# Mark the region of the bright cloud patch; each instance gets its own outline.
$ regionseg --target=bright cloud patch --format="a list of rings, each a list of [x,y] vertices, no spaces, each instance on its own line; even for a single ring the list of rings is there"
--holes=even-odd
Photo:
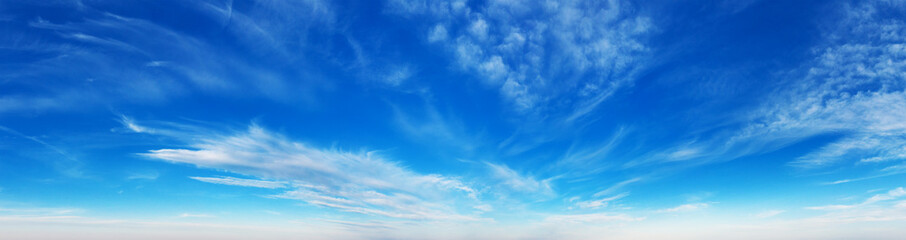
[[[479,206],[475,197],[477,192],[457,179],[438,175],[419,174],[384,159],[371,152],[365,153],[354,153],[313,148],[267,131],[257,126],[250,126],[247,132],[238,132],[232,135],[211,135],[193,136],[198,141],[190,144],[191,149],[157,149],[141,155],[177,163],[189,163],[200,167],[219,169],[241,174],[292,182],[294,188],[276,197],[300,200],[313,205],[333,208],[343,211],[396,218],[450,220],[476,220],[477,216],[469,216],[458,213],[474,206]],[[197,180],[222,184],[271,188],[278,188],[285,185],[277,182],[231,178],[216,178],[192,177]]]
[[[531,1],[488,1],[485,6],[472,7],[464,1],[441,1],[395,0],[388,3],[388,11],[395,14],[428,19],[431,25],[425,27],[428,41],[445,49],[459,68],[474,74],[486,84],[498,88],[501,95],[510,101],[515,110],[521,112],[542,111],[546,113],[555,109],[547,109],[548,105],[558,101],[575,101],[571,106],[574,110],[563,116],[567,120],[578,118],[588,113],[617,90],[633,80],[633,75],[648,49],[641,40],[653,29],[648,18],[631,14],[629,4],[619,1],[570,1],[558,3]]]

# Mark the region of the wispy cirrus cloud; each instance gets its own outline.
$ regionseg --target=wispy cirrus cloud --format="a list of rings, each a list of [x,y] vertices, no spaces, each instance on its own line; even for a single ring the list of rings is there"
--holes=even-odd
[[[597,192],[592,195],[596,197],[597,197],[605,195],[610,194],[627,186],[645,180],[644,178],[640,177],[634,177],[636,178],[632,178],[625,180],[621,181],[603,190]]]
[[[903,187],[899,187],[888,191],[889,192],[874,195],[871,197],[858,204],[846,205],[828,205],[822,206],[806,207],[806,209],[813,210],[838,210],[851,209],[859,207],[871,206],[881,202],[885,202],[891,200],[897,199],[901,197],[906,196],[906,191]]]
[[[285,188],[288,184],[285,182],[248,179],[229,177],[189,177],[192,179],[204,182],[227,185],[240,186],[248,187],[267,188],[272,189]]]
[[[121,115],[120,119],[119,119],[123,126],[127,129],[137,133],[142,133],[147,132],[150,130],[146,128],[137,124],[132,118],[125,115]]]
[[[597,209],[597,208],[606,207],[610,204],[610,202],[620,199],[621,199],[629,195],[628,193],[622,193],[617,195],[599,199],[596,200],[582,201],[576,203],[576,206],[580,208]]]
[[[83,162],[77,158],[71,153],[65,149],[53,144],[47,142],[37,137],[27,135],[15,130],[0,125],[0,132],[4,132],[23,139],[28,140],[28,141],[39,145],[55,155],[62,156],[62,158],[58,157],[52,158],[53,160],[49,162],[50,165],[65,176],[77,178],[83,178],[88,177],[82,168]]]
[[[783,213],[787,211],[781,210],[766,210],[768,211],[761,212],[755,215],[756,218],[758,218],[762,219],[774,217]]]
[[[404,107],[394,104],[390,104],[393,114],[395,124],[399,130],[417,140],[424,143],[433,143],[442,146],[449,147],[466,152],[475,151],[480,145],[481,139],[470,134],[470,129],[466,128],[462,121],[452,116],[446,115],[441,112],[429,93],[425,92],[419,92],[418,94],[423,103],[423,107],[407,111]]]
[[[145,172],[135,172],[130,174],[125,178],[128,180],[154,180],[158,179],[160,175],[158,172],[154,171],[149,171]]]
[[[710,207],[710,204],[706,203],[688,203],[690,204],[685,204],[670,208],[658,210],[657,212],[666,213],[671,213],[688,212],[700,210]]]
[[[634,217],[624,214],[595,213],[585,214],[561,215],[556,215],[546,218],[546,221],[551,222],[569,223],[576,224],[611,222],[628,222],[641,221],[646,219],[643,217]]]
[[[890,190],[884,193],[876,194],[856,204],[838,204],[808,207],[804,209],[826,212],[823,214],[815,217],[804,219],[801,221],[828,223],[878,222],[901,221],[906,220],[906,208],[902,207],[903,201],[895,201],[903,198],[906,194],[906,190],[902,187],[898,187]]]
[[[177,216],[180,218],[210,218],[214,217],[213,215],[205,214],[184,213],[183,213]]]
[[[314,40],[301,45],[296,40],[309,35],[335,35],[334,16],[328,2],[308,1],[289,3],[262,1],[251,7],[232,8],[232,1],[221,2],[212,1],[179,4],[180,10],[194,13],[201,28],[210,30],[211,36],[140,16],[121,15],[102,2],[88,2],[80,4],[63,19],[20,12],[1,12],[15,17],[3,31],[4,38],[0,38],[0,45],[21,59],[0,70],[5,76],[3,84],[4,88],[29,89],[34,93],[26,95],[8,94],[0,95],[0,111],[69,111],[107,104],[160,103],[195,93],[204,93],[226,96],[260,97],[280,102],[304,103],[311,100],[290,93],[287,89],[299,91],[316,91],[327,84],[319,81],[318,73],[306,59],[302,59],[295,54],[304,52],[313,57],[326,57],[326,53],[315,53],[321,50],[310,46],[324,44]],[[22,2],[14,4],[41,8],[69,4],[61,2],[36,4]],[[262,62],[281,63],[269,65]]]
[[[72,208],[0,208],[0,213],[3,213],[3,215],[24,216],[71,216],[78,213],[83,213],[86,211],[84,209]]]
[[[584,177],[590,175],[596,174],[614,167],[614,163],[607,161],[613,158],[613,150],[619,146],[630,131],[625,127],[620,127],[614,132],[610,138],[597,145],[589,146],[571,146],[561,158],[548,167],[553,171],[562,172],[570,177]]]
[[[491,178],[499,182],[500,185],[513,191],[518,192],[534,194],[540,194],[543,196],[551,196],[555,193],[550,183],[552,179],[547,179],[539,180],[533,176],[523,174],[502,164],[497,164],[486,162],[485,164],[489,169]]]
[[[900,42],[906,40],[906,22],[901,20],[879,21],[877,9],[889,7],[887,3],[878,2],[844,7],[844,19],[826,35],[831,39],[826,47],[816,49],[818,56],[806,70],[805,81],[787,91],[782,93],[763,110],[760,123],[751,125],[736,139],[742,139],[763,134],[785,135],[792,139],[801,138],[822,133],[844,133],[842,138],[803,156],[790,163],[794,166],[808,168],[823,167],[846,162],[861,164],[875,164],[906,159],[906,87],[904,83],[906,67],[906,50]],[[833,36],[848,36],[844,41]],[[903,5],[892,5],[891,7],[902,9]]]
[[[840,4],[839,18],[828,20],[822,30],[823,42],[813,49],[813,59],[780,75],[774,91],[761,101],[760,106],[737,117],[730,126],[708,131],[709,135],[695,135],[629,162],[623,166],[630,167],[650,166],[654,164],[677,164],[694,165],[731,160],[774,151],[818,136],[831,136],[835,138],[824,145],[791,161],[789,165],[802,169],[816,169],[846,164],[876,168],[879,175],[889,174],[880,170],[906,159],[906,87],[904,83],[906,68],[906,50],[902,43],[906,38],[906,21],[882,17],[877,11],[886,8],[902,9],[903,5],[886,2],[867,2],[856,4]]]
[[[620,90],[630,87],[639,73],[647,67],[644,61],[651,52],[645,41],[656,29],[649,17],[630,3],[623,1],[566,1],[562,2],[492,1],[470,4],[464,1],[389,0],[385,6],[384,13],[407,20],[425,22],[415,29],[421,32],[428,47],[440,50],[454,69],[468,74],[487,88],[495,89],[504,101],[505,116],[513,122],[514,130],[509,137],[498,139],[497,148],[506,156],[517,156],[550,142],[574,137],[588,124],[598,120],[587,116],[597,110],[600,105]],[[572,149],[558,162],[537,173],[542,176],[556,176],[564,178],[586,177],[598,173],[616,164],[603,164],[605,157],[625,136],[625,128],[621,127],[615,132],[612,141],[595,146]],[[476,142],[466,138],[465,145]],[[437,131],[446,129],[438,127],[430,129]]]
[[[253,125],[247,131],[224,134],[204,134],[192,136],[187,148],[159,149],[140,154],[149,158],[222,170],[267,179],[292,182],[292,188],[273,197],[299,200],[309,204],[349,212],[393,218],[439,220],[478,220],[480,217],[461,213],[471,212],[472,206],[482,205],[477,198],[478,192],[456,178],[433,174],[420,174],[380,157],[374,152],[357,153],[314,148]],[[285,186],[277,182],[245,179],[192,177],[201,181],[232,185],[277,188]]]

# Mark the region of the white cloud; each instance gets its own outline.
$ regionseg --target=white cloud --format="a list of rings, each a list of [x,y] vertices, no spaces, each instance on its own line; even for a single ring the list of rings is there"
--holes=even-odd
[[[785,212],[784,210],[770,210],[762,212],[761,212],[755,215],[756,218],[770,218],[781,214]]]
[[[479,205],[472,207],[474,208],[481,211],[486,212],[492,211],[493,209],[494,208],[490,205],[486,204],[481,204],[483,205]]]
[[[830,46],[817,50],[820,54],[808,71],[803,85],[787,93],[788,97],[777,99],[789,107],[767,110],[768,121],[764,128],[772,132],[796,130],[811,134],[831,131],[848,132],[847,136],[799,158],[791,164],[801,167],[821,167],[853,160],[863,163],[871,163],[906,160],[906,88],[902,81],[906,78],[906,52],[897,41],[906,41],[906,22],[899,20],[881,22],[875,12],[883,3],[846,7],[847,16],[842,20],[838,29],[829,35],[844,35],[848,39],[834,40]],[[777,102],[775,106],[779,107],[781,103]]]
[[[434,174],[419,174],[380,157],[375,152],[355,153],[332,150],[317,149],[291,140],[253,125],[247,131],[226,135],[204,134],[182,138],[192,140],[187,149],[159,149],[141,154],[149,158],[195,165],[199,167],[218,169],[265,179],[293,182],[293,188],[274,197],[300,200],[313,205],[331,208],[343,211],[407,219],[474,220],[478,218],[459,214],[475,204],[477,192],[457,179]],[[194,179],[211,182],[248,186],[277,187],[271,182],[226,178],[195,178]]]
[[[658,212],[666,213],[687,212],[695,211],[707,208],[710,206],[708,203],[692,203],[688,204],[684,204],[676,207],[666,209],[658,210]]]
[[[863,204],[870,204],[882,201],[885,201],[900,198],[898,197],[906,196],[906,190],[902,187],[898,187],[900,188],[893,189],[889,191],[885,194],[881,194],[875,195],[863,202]]]
[[[533,177],[522,174],[502,164],[496,164],[485,162],[486,166],[489,168],[492,177],[498,180],[504,186],[517,192],[538,193],[545,195],[549,195],[553,194],[553,190],[550,185],[549,180],[538,180]]]
[[[249,179],[245,179],[230,177],[189,177],[192,179],[204,182],[218,184],[238,186],[264,188],[275,189],[288,187],[286,182],[273,181],[269,181]]]
[[[490,57],[487,61],[483,62],[479,67],[482,72],[484,72],[491,82],[492,81],[497,82],[504,78],[508,70],[506,66],[503,62],[500,56],[495,55]],[[514,95],[514,90],[504,91],[504,94],[510,95]],[[515,82],[511,84],[519,85]]]
[[[906,209],[902,208],[902,201],[898,202],[892,201],[906,196],[906,190],[901,187],[887,191],[889,192],[874,195],[868,198],[861,203],[848,205],[831,205],[811,207],[805,209],[823,211],[822,215],[805,219],[800,221],[827,224],[833,223],[852,224],[866,222],[866,223],[881,224],[888,222],[906,221]]]
[[[906,195],[906,191],[903,187],[899,187],[888,191],[887,193],[874,195],[861,203],[857,204],[849,205],[831,205],[810,207],[806,207],[806,209],[813,210],[831,211],[851,209],[856,209],[868,207],[875,205],[880,202],[883,202],[896,199]]]
[[[832,185],[846,183],[854,181],[855,180],[849,179],[842,179],[844,180],[839,180],[828,183],[826,184]]]
[[[125,127],[132,131],[138,133],[142,133],[150,131],[144,127],[139,125],[131,118],[125,115],[121,115],[120,121],[124,126]]]
[[[619,182],[608,188],[593,194],[593,196],[597,197],[609,194],[626,186],[644,180],[644,179],[640,177],[636,177]]]
[[[383,82],[391,86],[399,86],[404,82],[411,78],[415,71],[409,66],[407,65],[405,66],[391,67],[389,72],[383,77]]]
[[[84,213],[86,211],[84,209],[72,208],[4,208],[0,207],[0,213],[3,213],[4,215],[27,216],[70,216],[74,214],[80,213]]]
[[[679,160],[691,160],[690,164],[698,164],[736,159],[741,157],[774,151],[816,136],[837,136],[835,140],[790,162],[791,166],[808,169],[855,164],[878,167],[906,160],[906,83],[906,52],[900,43],[906,40],[906,20],[884,18],[877,13],[877,9],[891,7],[902,9],[902,5],[890,6],[886,3],[874,2],[851,6],[840,3],[844,18],[834,18],[824,33],[824,42],[813,48],[814,59],[788,71],[776,85],[776,90],[768,94],[756,109],[735,118],[740,122],[732,122],[743,127],[713,134],[709,137],[691,136],[691,140],[657,151],[649,156],[632,162],[629,166],[638,166],[646,163]]]
[[[421,142],[427,143],[431,143],[442,146],[448,146],[463,151],[468,152],[473,150],[481,145],[481,140],[475,136],[469,135],[470,130],[456,117],[442,114],[437,108],[428,94],[422,93],[420,97],[424,100],[424,108],[420,109],[416,108],[404,109],[394,104],[390,104],[394,114],[394,119],[397,126],[401,131]]]
[[[365,222],[341,221],[343,220],[323,220],[326,222],[336,224],[345,227],[350,227],[355,229],[359,231],[371,229],[397,229],[392,225],[377,221]]]
[[[159,177],[160,173],[153,171],[149,172],[147,172],[133,173],[126,177],[127,180],[155,180]]]
[[[699,155],[701,150],[692,148],[693,149],[680,149],[669,154],[668,157],[671,161],[681,160],[685,160]]]
[[[896,208],[905,209],[906,209],[906,201],[901,201],[895,205]]]
[[[488,30],[488,25],[484,19],[483,20],[479,14],[479,17],[470,24],[469,31],[473,37],[479,40],[483,40],[487,38]]]
[[[580,208],[586,208],[595,209],[608,206],[611,201],[617,200],[625,197],[629,195],[628,193],[622,193],[617,195],[605,198],[594,200],[585,201],[577,202],[576,205]]]
[[[622,214],[594,213],[589,214],[584,214],[562,215],[555,215],[547,217],[545,221],[550,222],[573,223],[592,223],[615,222],[628,222],[641,221],[645,219],[644,217],[632,217],[628,215]]]
[[[198,2],[179,4],[180,10],[211,21],[200,21],[213,29],[220,28],[224,37],[235,44],[231,51],[223,51],[223,41],[210,39],[196,33],[177,30],[152,19],[110,13],[101,5],[91,4],[71,9],[71,21],[53,21],[40,18],[18,20],[29,29],[10,28],[2,30],[1,35],[16,37],[14,41],[0,41],[0,48],[19,53],[41,56],[18,62],[16,68],[2,71],[6,82],[32,88],[34,92],[27,95],[7,95],[0,97],[0,112],[35,110],[69,111],[114,103],[161,103],[195,92],[234,96],[238,95],[262,97],[281,102],[303,103],[309,100],[299,97],[299,89],[319,89],[321,85],[308,75],[318,71],[297,57],[301,53],[314,57],[320,43],[314,41],[303,44],[288,44],[320,31],[332,32],[333,13],[327,3],[319,1],[279,2],[265,1],[257,2],[253,8],[232,9],[230,4]],[[278,61],[283,65],[293,65],[294,71],[287,71],[264,61]],[[34,82],[34,78],[49,79],[39,84]],[[66,5],[62,1],[48,5]]]
[[[206,214],[195,214],[187,213],[183,213],[178,216],[178,217],[183,218],[210,218],[214,217],[214,216]]]
[[[431,20],[426,28],[429,42],[436,43],[449,49],[449,54],[462,70],[473,73],[487,84],[499,89],[501,96],[510,101],[515,111],[558,115],[563,118],[577,119],[592,111],[615,91],[633,80],[633,74],[640,64],[639,60],[647,51],[641,40],[652,27],[649,18],[631,15],[630,6],[620,1],[570,1],[557,3],[531,2],[510,3],[505,1],[491,1],[473,8],[460,1],[393,0],[389,2],[386,9],[389,13],[407,16],[419,15]],[[550,102],[571,100],[576,104],[562,108],[550,106]]]
[[[552,168],[565,173],[571,177],[579,177],[591,175],[599,173],[612,167],[607,161],[613,159],[610,155],[617,146],[622,143],[623,139],[627,136],[628,130],[624,127],[620,127],[605,141],[599,144],[586,147],[572,146],[568,149],[564,155],[553,164]]]
[[[447,28],[440,24],[436,24],[432,29],[429,34],[427,38],[429,42],[437,42],[446,40],[448,37],[448,33],[446,29]]]
[[[59,154],[63,158],[54,158],[58,160],[53,161],[53,167],[65,176],[77,178],[85,178],[86,176],[81,168],[82,162],[67,151],[36,137],[26,135],[15,130],[0,125],[0,132],[6,132],[18,137],[25,139],[40,145],[55,154]]]
[[[827,205],[825,206],[821,206],[807,207],[804,209],[813,210],[835,210],[850,209],[856,207],[853,205]]]

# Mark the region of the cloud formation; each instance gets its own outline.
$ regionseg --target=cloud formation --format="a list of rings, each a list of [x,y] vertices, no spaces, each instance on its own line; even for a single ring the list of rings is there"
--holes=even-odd
[[[667,213],[688,212],[695,211],[710,207],[710,204],[706,203],[692,203],[688,204],[685,204],[670,208],[659,210],[658,211],[658,212]]]
[[[288,185],[284,182],[272,181],[257,180],[251,179],[246,179],[230,177],[189,177],[192,179],[204,182],[227,185],[240,186],[248,187],[267,188],[271,189],[284,188]]]
[[[871,166],[878,170],[875,174],[892,174],[880,170],[906,159],[906,76],[906,49],[902,43],[906,40],[906,23],[900,19],[886,19],[878,10],[888,8],[903,9],[904,5],[886,2],[867,2],[858,4],[840,4],[840,18],[829,22],[822,33],[823,42],[813,48],[813,59],[781,75],[776,87],[755,109],[738,116],[730,126],[719,130],[707,129],[701,131],[712,133],[707,136],[693,135],[689,139],[629,162],[624,166],[637,167],[657,163],[667,164],[681,162],[693,165],[737,159],[742,157],[771,152],[811,138],[831,136],[835,138],[823,146],[793,160],[789,164],[802,170],[847,166]]]
[[[893,201],[902,199],[906,194],[906,190],[902,187],[898,187],[887,191],[886,193],[876,194],[856,204],[840,204],[806,207],[807,210],[825,211],[824,214],[802,220],[808,222],[832,223],[880,222],[901,221],[906,220],[906,208],[903,208],[903,201]]]
[[[374,152],[355,153],[314,148],[253,125],[245,132],[237,132],[226,135],[208,135],[192,136],[193,141],[186,149],[155,149],[141,155],[151,158],[177,163],[185,163],[205,168],[217,169],[262,178],[291,182],[292,189],[274,197],[300,200],[313,205],[337,209],[343,211],[395,218],[438,220],[478,220],[478,217],[459,213],[480,205],[476,197],[478,192],[458,179],[435,174],[420,174],[380,157]],[[285,184],[278,182],[247,179],[192,177],[201,181],[223,184],[271,188],[281,188]]]
[[[806,70],[806,74],[798,86],[782,93],[763,110],[759,123],[751,125],[737,139],[749,138],[758,134],[768,134],[801,138],[816,134],[837,132],[845,134],[842,138],[799,158],[791,163],[795,166],[809,168],[829,166],[842,163],[873,164],[906,160],[906,87],[906,49],[902,43],[906,40],[906,22],[900,20],[880,21],[877,10],[889,6],[885,3],[876,3],[845,7],[845,17],[837,28],[827,34],[831,42],[825,47],[816,49],[818,56]],[[840,35],[847,36],[846,40],[832,38]],[[902,4],[888,7],[903,9]]]
[[[44,16],[21,12],[9,12],[30,3],[16,3],[0,11],[2,15],[24,20],[9,22],[9,27],[0,30],[5,37],[0,39],[0,46],[16,56],[26,56],[0,70],[4,75],[4,88],[31,89],[32,94],[0,94],[0,112],[38,111],[69,111],[95,107],[99,105],[119,105],[123,103],[163,103],[195,93],[262,98],[280,102],[303,103],[309,101],[293,93],[312,92],[325,86],[310,63],[295,54],[304,53],[320,57],[311,46],[324,43],[314,41],[299,45],[296,40],[312,34],[332,35],[333,15],[327,4],[319,1],[303,1],[290,3],[260,2],[251,7],[233,8],[233,1],[219,2],[215,1],[185,3],[180,10],[193,13],[192,17],[183,16],[182,21],[194,21],[210,31],[206,33],[187,31],[180,26],[136,16],[115,13],[102,2],[65,1],[35,5],[30,7],[60,7],[72,9],[66,16]],[[281,23],[294,23],[290,27]],[[69,6],[73,2],[78,6]]]
[[[590,214],[559,215],[557,215],[548,217],[546,221],[553,222],[580,224],[588,223],[595,224],[593,223],[614,222],[626,222],[641,221],[646,218],[640,217],[634,217],[623,214],[594,213]]]
[[[446,52],[459,69],[473,74],[485,84],[499,89],[500,95],[507,99],[516,112],[533,112],[537,114],[558,114],[564,121],[571,121],[581,117],[595,109],[597,105],[634,80],[634,74],[647,50],[643,40],[653,27],[647,17],[635,15],[628,4],[621,1],[566,1],[557,3],[530,1],[490,1],[480,6],[472,6],[463,1],[392,0],[388,2],[386,12],[406,17],[427,19],[430,24],[424,28],[427,42],[436,45]],[[555,106],[562,102],[569,102],[569,106]]]

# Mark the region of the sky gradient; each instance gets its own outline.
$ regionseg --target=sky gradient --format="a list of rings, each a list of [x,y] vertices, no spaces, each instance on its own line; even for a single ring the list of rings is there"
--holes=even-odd
[[[726,239],[900,239],[906,235],[906,51],[906,0],[856,1],[573,1],[467,0],[293,1],[22,1],[0,0],[0,239]]]

